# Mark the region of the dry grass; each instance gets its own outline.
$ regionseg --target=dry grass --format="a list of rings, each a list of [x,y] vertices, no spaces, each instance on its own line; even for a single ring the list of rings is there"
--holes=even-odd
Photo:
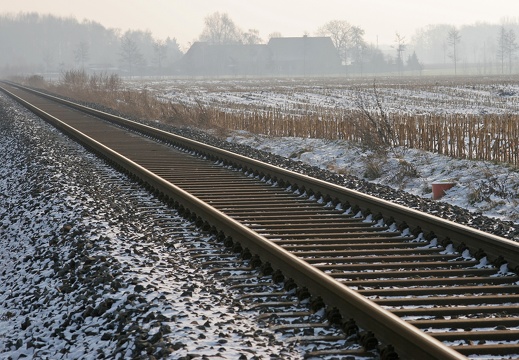
[[[509,113],[495,114],[422,114],[404,111],[386,112],[377,96],[392,97],[412,97],[413,91],[432,92],[432,88],[442,87],[442,96],[433,99],[421,98],[414,101],[425,102],[430,101],[433,106],[464,107],[487,103],[497,108],[506,108],[508,99],[491,98],[476,90],[491,80],[478,78],[458,80],[464,86],[452,86],[449,79],[421,78],[419,84],[414,80],[406,84],[404,79],[395,85],[388,81],[378,89],[363,80],[359,80],[354,86],[359,89],[374,91],[377,106],[370,108],[359,97],[359,105],[354,109],[317,105],[303,99],[298,103],[283,106],[261,105],[249,106],[230,103],[209,106],[198,101],[193,104],[176,103],[160,99],[146,88],[139,90],[124,88],[120,79],[115,75],[87,75],[81,72],[73,71],[64,74],[59,84],[42,84],[42,79],[33,76],[26,81],[55,92],[84,101],[98,103],[134,117],[157,120],[181,126],[193,126],[205,129],[216,129],[215,134],[226,134],[228,130],[244,130],[252,133],[280,137],[319,138],[333,140],[347,140],[364,145],[382,155],[384,151],[395,147],[414,148],[459,158],[492,161],[519,166],[519,115]],[[295,84],[287,80],[271,81],[267,85],[266,80],[255,83],[256,88],[268,87],[270,91],[276,91],[289,97],[300,87],[304,89],[316,85],[310,80]],[[333,99],[335,89],[347,86],[339,80],[332,80],[318,90]],[[238,80],[232,87],[226,86],[225,91],[243,91],[247,84],[240,84]],[[500,85],[503,89],[514,83],[514,79],[502,79]],[[471,95],[450,100],[454,94],[468,90]],[[215,80],[214,91],[221,91],[221,85]],[[391,91],[398,87],[409,91]]]
[[[519,166],[519,116],[508,114],[463,115],[457,114],[436,115],[394,114],[390,116],[390,127],[378,128],[376,122],[365,121],[366,114],[362,111],[348,110],[338,110],[319,115],[294,116],[272,112],[265,114],[257,112],[236,114],[213,110],[210,119],[210,125],[229,129],[249,131],[253,133],[281,137],[288,136],[318,138],[333,140],[347,140],[362,144],[374,150],[390,147],[403,147],[419,149],[458,158],[503,162]],[[372,117],[377,118],[376,112]],[[385,132],[387,136],[382,136]]]
[[[201,128],[207,128],[210,124],[209,118],[211,114],[209,110],[200,104],[194,107],[160,100],[147,90],[136,90],[124,88],[122,80],[116,75],[99,74],[89,75],[81,71],[66,71],[58,82],[54,84],[45,82],[41,77],[30,77],[22,81],[28,85],[47,90],[71,98],[86,102],[99,104],[135,118],[150,120],[156,120],[181,126],[195,126]]]

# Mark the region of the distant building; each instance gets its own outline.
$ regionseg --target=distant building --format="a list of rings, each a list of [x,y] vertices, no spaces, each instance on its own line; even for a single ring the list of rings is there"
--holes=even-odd
[[[340,71],[341,61],[337,50],[330,37],[287,37],[273,38],[269,41],[268,46],[271,53],[271,62],[274,75],[320,75],[337,73]]]
[[[270,56],[267,45],[220,44],[212,44],[205,42],[195,42],[181,60],[181,69],[186,75],[201,76],[245,75],[266,75]]]
[[[195,42],[180,61],[180,68],[182,73],[193,76],[237,76],[241,75],[262,76],[296,76],[333,74],[341,71],[341,62],[337,51],[329,37],[305,37],[273,38],[265,45],[225,44],[212,44],[205,42]]]

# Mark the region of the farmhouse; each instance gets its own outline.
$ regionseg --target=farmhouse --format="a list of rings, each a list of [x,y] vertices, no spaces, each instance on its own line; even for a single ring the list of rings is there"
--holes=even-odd
[[[329,37],[286,37],[272,38],[267,45],[225,44],[213,44],[205,42],[195,42],[181,60],[180,65],[182,73],[193,76],[227,76],[240,75],[263,76],[279,76],[283,75],[296,76],[336,74],[341,70],[341,62],[337,51]]]
[[[330,37],[311,37],[305,36],[303,37],[272,38],[268,44],[271,56],[271,62],[272,70],[274,75],[317,75],[339,73],[341,61],[337,50]]]
[[[269,55],[267,45],[220,44],[212,44],[205,42],[195,42],[181,60],[181,71],[187,75],[198,76],[248,75],[266,75],[267,69],[266,67],[269,61]]]

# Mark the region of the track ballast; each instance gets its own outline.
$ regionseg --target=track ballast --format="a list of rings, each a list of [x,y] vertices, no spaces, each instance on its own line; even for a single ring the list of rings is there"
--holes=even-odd
[[[402,357],[417,358],[458,358],[474,356],[515,357],[519,354],[519,303],[516,295],[518,276],[512,271],[519,263],[518,247],[516,243],[359,193],[298,174],[106,114],[95,114],[108,120],[99,120],[39,95],[5,85],[8,91],[33,105],[32,110],[143,183],[151,190],[200,226],[215,233],[225,242],[243,253],[258,255],[261,263],[268,263],[281,271],[285,280],[292,279],[301,287],[308,288],[313,297],[321,297],[329,309],[337,309],[341,315],[336,322],[340,326],[353,319],[364,329],[369,329],[386,345],[391,344]]]

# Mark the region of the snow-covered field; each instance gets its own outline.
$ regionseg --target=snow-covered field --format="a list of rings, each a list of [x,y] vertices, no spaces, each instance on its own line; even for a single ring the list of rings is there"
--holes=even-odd
[[[276,109],[291,112],[311,107],[356,109],[359,96],[365,99],[372,99],[374,83],[386,112],[485,114],[519,114],[519,86],[516,78],[459,78],[422,78],[352,79],[223,79],[209,80],[158,80],[132,81],[126,84],[133,88],[146,89],[160,98],[170,101],[189,104],[198,103],[228,111],[248,111],[254,109]],[[308,138],[277,138],[241,132],[230,132],[226,140],[247,145],[340,173],[354,175],[376,183],[384,184],[426,198],[432,198],[431,186],[434,182],[451,181],[457,183],[442,200],[489,216],[506,220],[519,221],[519,172],[514,168],[489,162],[462,160],[411,149],[395,149],[385,158],[347,142]]]
[[[490,114],[519,113],[519,90],[518,79],[508,78],[471,78],[454,80],[450,78],[423,78],[340,79],[237,79],[193,80],[168,80],[152,79],[127,81],[126,85],[132,88],[148,90],[163,99],[183,103],[192,104],[201,103],[208,106],[227,110],[268,109],[279,109],[285,111],[305,109],[315,107],[326,109],[358,109],[358,98],[372,97],[374,86],[385,110],[389,112],[404,112],[442,114],[449,113],[479,114],[486,113]]]

